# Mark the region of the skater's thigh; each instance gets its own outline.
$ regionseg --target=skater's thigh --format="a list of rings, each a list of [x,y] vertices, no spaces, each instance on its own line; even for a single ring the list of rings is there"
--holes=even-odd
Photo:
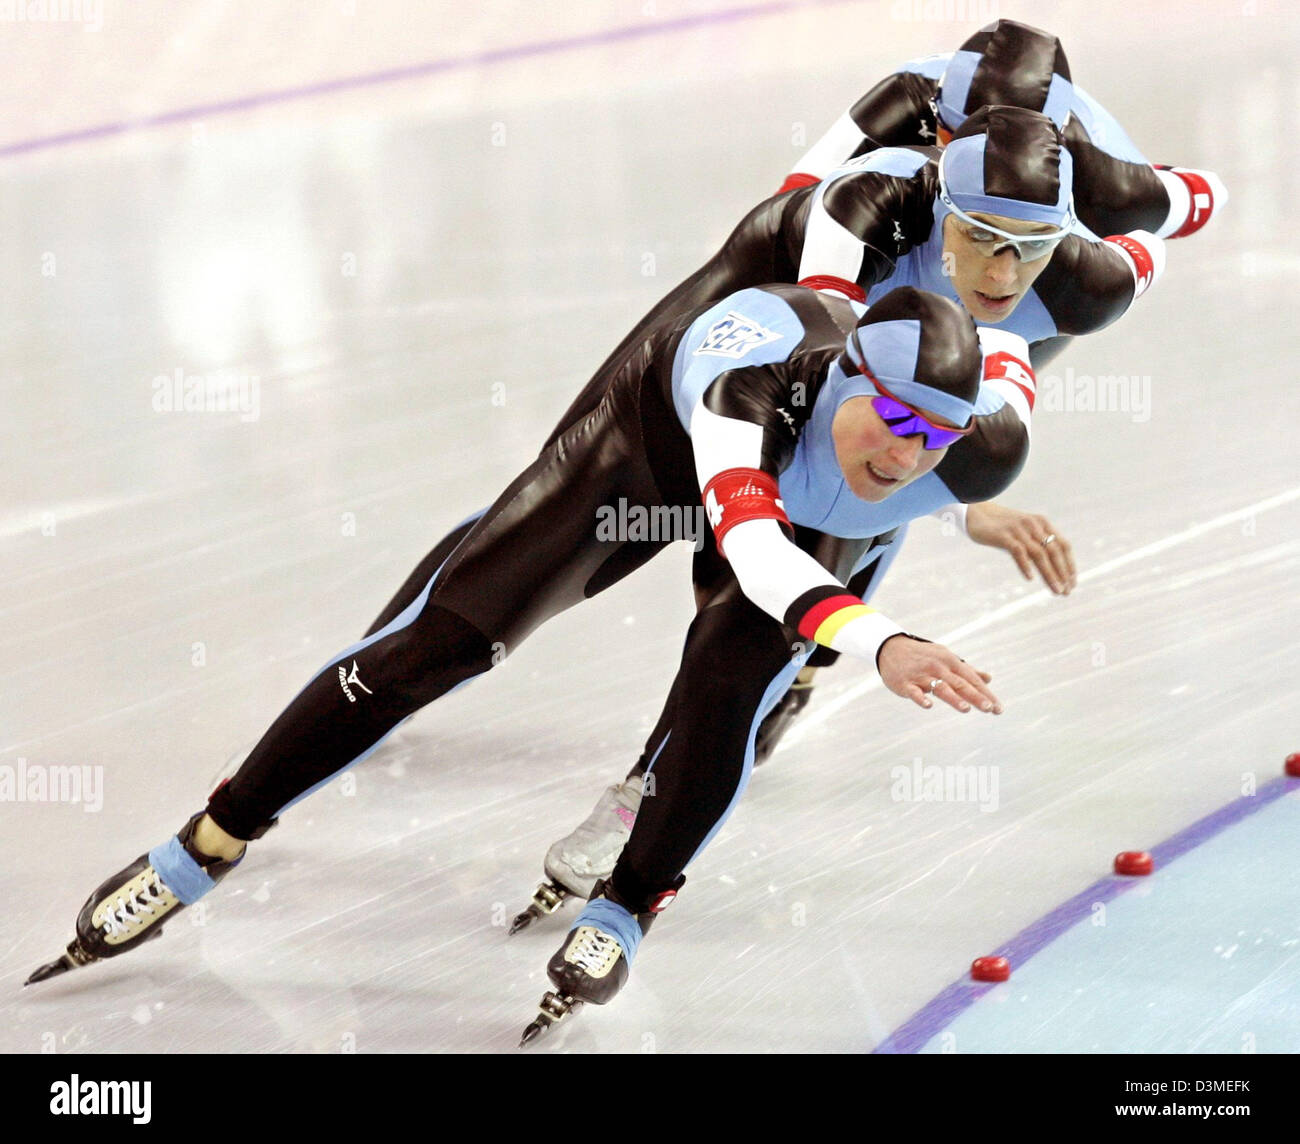
[[[747,599],[734,581],[719,588],[691,625],[679,670],[683,693],[694,697],[687,705],[708,715],[709,710],[728,703],[746,724],[773,677],[806,648],[798,633],[771,617]]]
[[[458,613],[494,641],[501,641],[508,651],[545,620],[620,579],[660,552],[665,544],[627,540],[609,522],[617,517],[619,503],[653,505],[661,501],[630,418],[634,415],[611,397],[544,449],[537,459],[498,497],[445,564],[429,600]]]

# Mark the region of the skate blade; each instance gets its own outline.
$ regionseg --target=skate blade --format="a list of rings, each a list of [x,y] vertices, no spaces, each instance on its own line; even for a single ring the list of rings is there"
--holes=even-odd
[[[24,983],[24,986],[41,982],[75,969],[103,960],[104,956],[86,951],[75,938],[68,946],[64,954],[57,960],[37,968]],[[164,926],[160,923],[140,944],[155,940],[163,935]]]
[[[24,983],[25,986],[44,981],[67,972],[72,969],[77,967],[75,963],[64,954],[58,960],[41,966],[31,973]]]
[[[515,916],[508,931],[509,937],[529,926],[535,921],[554,912],[569,897],[573,896],[569,890],[553,878],[550,882],[541,884],[533,896],[533,900],[525,910]]]
[[[526,928],[541,917],[543,913],[531,904],[527,909],[516,915],[508,930],[508,936],[512,936]]]
[[[520,1049],[525,1047],[564,1018],[571,1013],[577,1013],[582,1007],[583,1002],[570,994],[558,994],[547,991],[540,1004],[538,1017],[524,1029],[519,1045]]]
[[[24,986],[44,981],[85,965],[96,959],[84,954],[73,941],[59,958],[34,970],[25,982]]]

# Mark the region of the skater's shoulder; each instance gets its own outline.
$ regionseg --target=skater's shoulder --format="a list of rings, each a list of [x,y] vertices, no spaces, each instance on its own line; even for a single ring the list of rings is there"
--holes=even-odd
[[[1076,233],[1067,238],[1054,253],[1051,261],[1034,285],[1033,290],[1051,316],[1059,334],[1080,335],[1100,330],[1115,320],[1127,310],[1135,295],[1132,268],[1111,239],[1102,240],[1091,234]]]
[[[877,180],[883,177],[908,180],[916,178],[926,168],[936,164],[940,153],[936,148],[926,145],[906,145],[881,147],[842,163],[824,176],[823,187],[827,190],[838,183],[842,188],[862,184],[870,185],[870,176]]]
[[[902,74],[919,76],[936,81],[940,79],[954,54],[952,51],[931,54],[906,61],[897,69],[896,75]]]
[[[801,289],[787,284],[774,283],[743,289],[727,296],[703,313],[692,326],[687,336],[687,346],[692,356],[757,359],[753,352],[762,349],[761,358],[766,361],[776,360],[803,337],[805,326],[796,297]]]

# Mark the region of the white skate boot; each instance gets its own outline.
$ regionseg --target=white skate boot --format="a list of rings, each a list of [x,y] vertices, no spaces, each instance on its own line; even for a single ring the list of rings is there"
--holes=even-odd
[[[587,819],[572,832],[552,845],[544,858],[544,870],[549,881],[540,885],[527,909],[515,917],[509,932],[516,933],[544,914],[551,914],[569,896],[589,898],[598,880],[608,877],[630,835],[643,795],[643,776],[635,773],[620,784],[608,787]]]

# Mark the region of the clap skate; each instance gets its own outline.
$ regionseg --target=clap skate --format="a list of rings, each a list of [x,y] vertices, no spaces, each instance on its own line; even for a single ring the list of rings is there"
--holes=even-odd
[[[553,844],[544,858],[544,871],[548,880],[539,886],[527,908],[514,918],[508,933],[513,934],[526,927],[542,916],[552,914],[569,897],[590,897],[598,880],[608,877],[630,835],[643,793],[643,775],[633,774],[620,784],[607,788],[587,819],[569,835]]]
[[[674,887],[655,895],[643,911],[634,913],[618,899],[605,880],[596,884],[593,895],[559,949],[548,962],[547,973],[556,990],[546,992],[539,1004],[539,1015],[524,1030],[519,1044],[523,1047],[571,1013],[577,1013],[585,1003],[603,1005],[613,999],[626,982],[640,942],[657,915],[671,903],[684,880],[680,876]]]
[[[192,836],[204,810],[193,816],[176,836],[139,858],[101,885],[85,902],[76,920],[76,935],[60,958],[35,970],[24,984],[40,982],[92,962],[119,955],[161,935],[164,922],[204,895],[241,860],[227,861],[201,854],[193,845]]]

